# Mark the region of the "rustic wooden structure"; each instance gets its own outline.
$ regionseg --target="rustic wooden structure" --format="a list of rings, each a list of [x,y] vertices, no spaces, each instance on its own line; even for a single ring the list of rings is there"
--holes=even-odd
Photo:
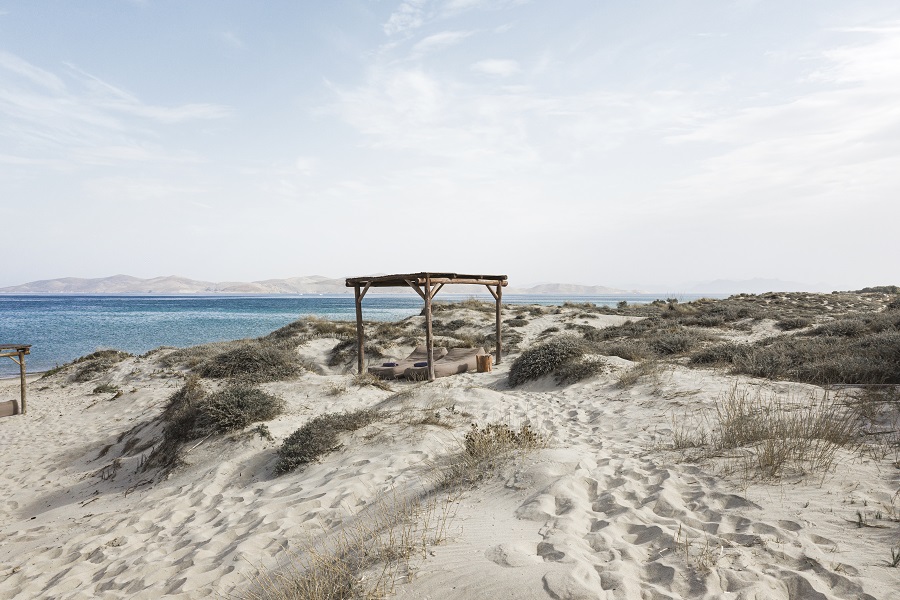
[[[16,411],[14,406],[10,414],[26,414],[26,376],[25,355],[30,354],[30,345],[22,344],[0,344],[0,358],[8,357],[19,365],[20,369],[20,403]],[[13,405],[15,401],[11,401]]]
[[[420,273],[346,278],[346,286],[354,288],[355,297],[358,346],[358,372],[362,373],[364,369],[364,329],[362,319],[362,300],[368,290],[374,287],[411,287],[425,302],[427,362],[429,382],[435,379],[434,369],[432,321],[432,301],[435,295],[447,284],[485,285],[496,301],[496,365],[501,362],[502,350],[501,327],[502,299],[502,288],[507,285],[507,275],[482,275],[422,272]]]

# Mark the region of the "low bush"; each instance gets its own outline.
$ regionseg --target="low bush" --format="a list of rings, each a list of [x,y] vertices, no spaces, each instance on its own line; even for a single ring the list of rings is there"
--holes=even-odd
[[[76,359],[72,364],[76,366],[72,379],[76,382],[84,382],[92,379],[99,374],[105,372],[115,365],[132,356],[132,354],[126,352],[115,350],[102,350]]]
[[[243,429],[252,423],[270,420],[281,414],[284,409],[284,401],[261,390],[245,384],[238,384],[226,388],[212,395],[208,399],[197,406],[193,427],[190,432],[191,437],[196,438],[213,434],[220,434]]]
[[[277,342],[257,340],[247,340],[206,360],[198,366],[197,373],[204,377],[215,378],[238,378],[246,382],[268,382],[291,378],[303,371],[302,363],[294,345],[289,342]]]
[[[508,461],[514,452],[522,450],[527,451],[545,446],[545,440],[526,423],[517,430],[503,423],[492,423],[480,428],[474,422],[465,437],[463,451],[451,458],[449,464],[444,466],[441,471],[441,478],[437,485],[441,488],[456,488],[470,486],[496,472],[498,468]]]
[[[551,374],[566,363],[573,359],[581,357],[586,351],[586,345],[582,339],[574,336],[561,336],[525,350],[511,365],[508,375],[508,381],[511,387],[515,387],[529,381]]]
[[[275,473],[280,475],[292,471],[309,463],[339,447],[339,434],[358,430],[381,418],[383,414],[378,411],[367,409],[348,413],[329,413],[316,417],[287,437],[278,452],[279,458],[275,466]]]
[[[582,356],[580,359],[565,363],[558,368],[554,374],[557,383],[565,385],[572,384],[601,374],[606,371],[606,365],[599,357],[593,356]]]
[[[775,323],[775,327],[783,331],[788,331],[806,328],[810,326],[813,322],[809,319],[804,317],[785,317]]]
[[[171,396],[161,418],[165,424],[162,440],[153,450],[143,466],[144,470],[159,467],[170,468],[179,463],[181,446],[186,442],[209,435],[239,430],[255,422],[269,420],[282,413],[284,406],[283,401],[257,389],[241,384],[229,387],[209,396],[197,376],[193,375],[188,378],[183,386]]]

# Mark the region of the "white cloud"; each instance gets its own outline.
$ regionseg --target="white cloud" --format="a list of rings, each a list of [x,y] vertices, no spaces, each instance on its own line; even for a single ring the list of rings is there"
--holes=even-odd
[[[154,126],[183,123],[199,120],[221,119],[231,115],[231,109],[220,105],[199,103],[165,106],[151,104],[71,65],[65,73],[66,79],[37,67],[9,53],[0,54],[0,152],[26,160],[35,159],[69,160],[89,164],[109,164],[119,161],[194,161],[193,157],[170,153],[159,148]]]
[[[475,32],[467,31],[446,31],[431,35],[423,39],[414,45],[412,52],[413,56],[422,56],[430,52],[455,45],[464,39],[472,35]]]
[[[489,75],[504,77],[508,77],[517,73],[521,70],[518,62],[514,60],[492,59],[485,59],[475,63],[470,67],[474,71]]]
[[[391,14],[388,20],[383,26],[384,32],[388,35],[394,35],[418,28],[424,23],[425,17],[425,6],[428,0],[406,0]]]

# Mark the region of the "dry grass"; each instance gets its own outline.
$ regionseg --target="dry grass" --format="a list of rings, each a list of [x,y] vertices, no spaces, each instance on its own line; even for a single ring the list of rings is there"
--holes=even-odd
[[[77,359],[72,364],[75,368],[71,379],[76,382],[83,382],[88,381],[105,372],[115,365],[132,356],[130,353],[116,350],[101,350]]]
[[[779,477],[790,467],[800,472],[827,472],[834,466],[839,449],[856,449],[859,444],[860,433],[857,421],[844,402],[829,394],[819,397],[814,394],[800,399],[778,395],[764,396],[747,388],[735,386],[718,398],[712,415],[705,414],[700,417],[700,423],[674,423],[673,445],[676,449],[703,448],[709,456],[719,456],[725,451],[739,449],[741,458],[746,468],[764,477]]]
[[[289,553],[287,563],[275,569],[261,569],[252,579],[252,587],[241,597],[251,600],[339,600],[365,598],[383,598],[393,593],[397,582],[412,575],[415,562],[427,559],[430,548],[446,540],[449,524],[457,511],[458,502],[455,494],[422,494],[406,496],[393,492],[378,499],[347,525],[335,532],[301,544],[299,550]]]
[[[508,382],[511,387],[516,387],[528,381],[532,381],[553,373],[567,363],[583,356],[587,348],[582,339],[570,335],[557,337],[527,349],[521,355],[517,357],[511,366],[508,375]]]
[[[437,486],[441,489],[450,489],[470,487],[496,473],[499,468],[510,460],[517,452],[533,450],[545,446],[545,440],[526,423],[517,430],[503,423],[492,423],[480,428],[474,422],[465,437],[462,451],[451,456],[447,464],[440,466]]]

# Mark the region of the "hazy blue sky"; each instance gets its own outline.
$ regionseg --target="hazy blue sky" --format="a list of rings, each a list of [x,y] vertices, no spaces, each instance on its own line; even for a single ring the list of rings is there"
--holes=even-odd
[[[4,254],[0,286],[63,276],[96,277],[122,273],[145,277],[174,274],[206,280],[245,280],[317,274],[335,276],[428,270],[507,273],[515,284],[551,281],[624,286],[767,277],[846,287],[900,282],[900,4],[895,0],[739,0],[649,1],[553,0],[89,1],[0,0],[0,201]]]

